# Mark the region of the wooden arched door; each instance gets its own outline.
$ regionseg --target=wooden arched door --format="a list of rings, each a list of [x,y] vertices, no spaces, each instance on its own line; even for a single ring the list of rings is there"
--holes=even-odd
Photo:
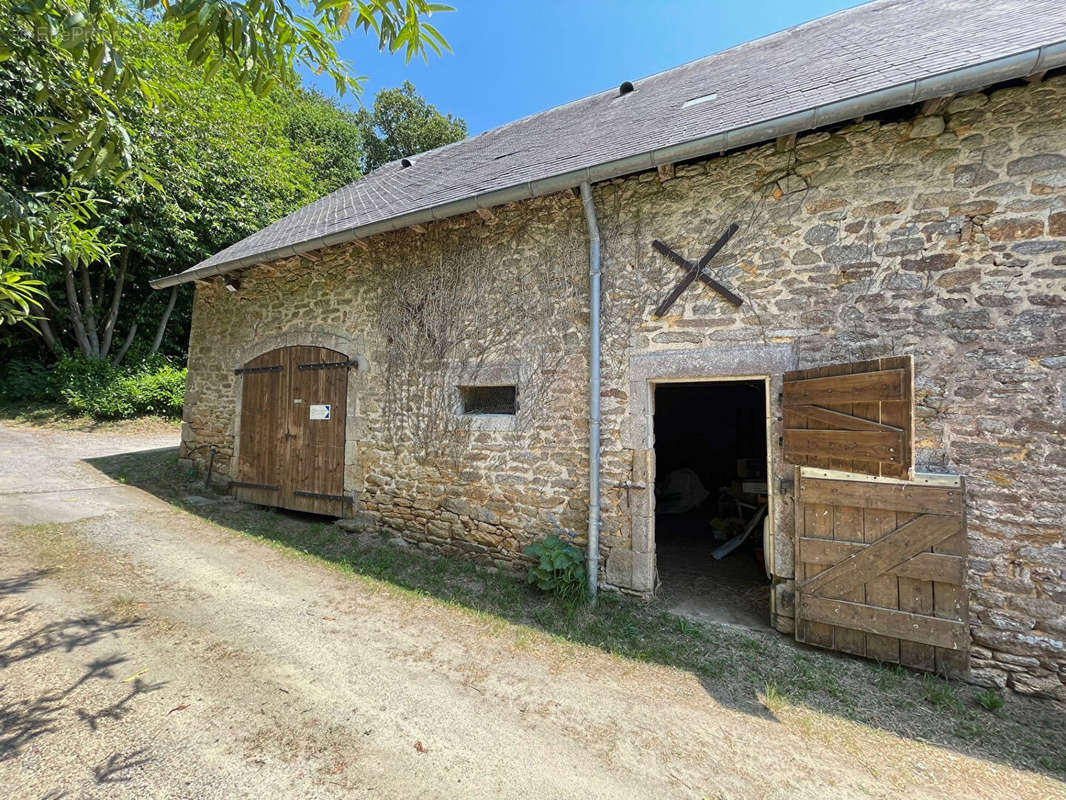
[[[351,501],[344,494],[344,461],[348,370],[356,365],[343,354],[323,347],[295,346],[276,349],[253,359],[236,371],[242,378],[240,437],[236,480],[232,484],[236,497],[254,503],[343,517]]]

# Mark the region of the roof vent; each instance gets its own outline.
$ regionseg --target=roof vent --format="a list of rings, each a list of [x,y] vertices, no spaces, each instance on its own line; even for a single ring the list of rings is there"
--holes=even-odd
[[[628,81],[625,81],[619,85],[619,96],[625,95],[634,91],[634,86],[632,82]]]
[[[717,93],[712,92],[707,94],[695,97],[688,100],[683,103],[682,108],[687,108],[699,104],[712,101],[717,99]]]
[[[413,163],[410,159],[406,158],[402,158],[400,161],[400,165],[401,169],[405,169],[411,167]]]

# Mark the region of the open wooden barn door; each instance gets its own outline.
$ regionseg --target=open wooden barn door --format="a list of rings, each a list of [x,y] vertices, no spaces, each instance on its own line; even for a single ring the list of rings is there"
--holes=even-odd
[[[913,363],[910,355],[829,366],[786,373],[783,382],[784,459],[790,463],[886,477],[909,478],[913,475],[913,422],[914,410]]]
[[[926,670],[958,674],[967,670],[968,629],[966,623],[965,558],[967,550],[963,480],[955,476],[913,475],[913,371],[911,357],[893,357],[786,373],[783,387],[784,459],[797,465],[795,517],[796,639],[802,642]]]

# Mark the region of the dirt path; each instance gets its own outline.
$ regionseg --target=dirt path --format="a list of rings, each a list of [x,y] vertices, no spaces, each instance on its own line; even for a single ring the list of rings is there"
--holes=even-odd
[[[1042,776],[972,758],[851,722],[802,712],[754,713],[722,705],[690,673],[620,658],[365,579],[354,579],[228,531],[106,477],[78,459],[176,444],[173,437],[136,437],[0,428],[0,783],[12,797],[395,797],[544,798],[711,797],[737,798],[906,797],[1030,798],[1066,797],[1062,785]]]

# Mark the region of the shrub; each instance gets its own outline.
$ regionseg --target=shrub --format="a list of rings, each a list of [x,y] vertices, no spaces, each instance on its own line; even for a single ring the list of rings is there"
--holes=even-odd
[[[555,595],[571,606],[575,606],[586,595],[584,554],[569,541],[564,541],[560,536],[553,534],[538,542],[530,543],[522,551],[535,560],[529,572],[529,583],[534,584],[541,590]]]
[[[127,397],[136,415],[150,414],[162,416],[180,416],[182,412],[187,369],[178,369],[169,364],[164,364],[156,368],[130,375],[120,381],[120,387]]]
[[[158,356],[130,366],[113,367],[107,360],[66,357],[57,368],[63,400],[71,410],[100,419],[119,419],[151,414],[163,416],[180,416],[182,408],[185,386],[186,370],[176,368]]]
[[[57,365],[49,367],[33,362],[13,362],[5,367],[0,378],[0,397],[7,401],[62,402],[70,411],[100,419],[130,418],[143,415],[180,416],[184,397],[186,370],[176,367],[161,356],[154,356],[135,363],[115,367],[107,359],[89,358],[79,354],[65,355]]]
[[[9,401],[54,402],[60,400],[54,370],[38,362],[17,360],[9,363],[0,373],[0,399]]]

